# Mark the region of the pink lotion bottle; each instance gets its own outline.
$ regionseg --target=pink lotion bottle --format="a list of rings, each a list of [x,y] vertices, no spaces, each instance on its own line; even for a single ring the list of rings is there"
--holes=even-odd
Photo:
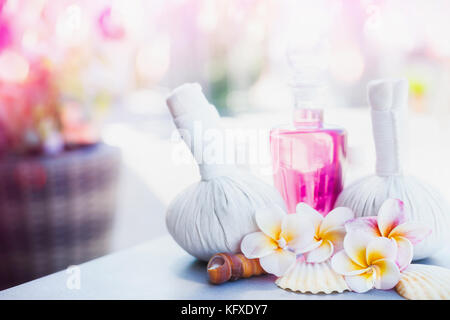
[[[284,199],[289,213],[294,213],[298,203],[305,202],[325,216],[328,212],[332,210],[338,195],[343,190],[343,180],[346,155],[346,131],[340,127],[323,124],[323,109],[327,101],[326,86],[322,76],[323,72],[318,72],[313,68],[306,69],[306,73],[297,68],[293,86],[295,104],[291,123],[273,128],[270,133],[270,147],[272,156],[274,173],[274,183]]]

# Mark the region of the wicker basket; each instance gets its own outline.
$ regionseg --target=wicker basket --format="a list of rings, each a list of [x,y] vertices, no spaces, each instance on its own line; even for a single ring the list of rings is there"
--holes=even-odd
[[[102,255],[108,252],[112,225],[116,204],[116,193],[120,161],[120,153],[118,149],[104,144],[97,145],[66,152],[56,157],[23,157],[5,158],[0,160],[0,290],[68,267],[73,264],[78,264]]]

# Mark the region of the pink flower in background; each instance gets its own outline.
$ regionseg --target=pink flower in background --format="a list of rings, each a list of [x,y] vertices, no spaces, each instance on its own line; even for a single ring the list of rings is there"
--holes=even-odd
[[[400,270],[395,261],[397,254],[397,247],[393,241],[383,237],[374,238],[364,231],[359,230],[348,234],[344,240],[344,249],[332,257],[331,264],[335,272],[343,275],[347,284],[351,290],[360,293],[366,292],[374,288],[378,289],[387,290],[391,289],[397,284],[400,279]]]
[[[114,39],[122,39],[124,32],[123,21],[116,21],[111,6],[101,7],[80,1],[64,2],[43,2],[32,6],[29,1],[21,0],[13,2],[0,0],[0,151],[4,154],[56,154],[64,150],[98,142],[101,120],[110,104],[110,82],[104,81],[104,73],[109,73],[109,61],[101,46],[103,38]],[[91,26],[101,28],[102,38],[96,33],[87,31]],[[92,48],[95,40],[95,49]]]
[[[5,48],[10,45],[12,44],[12,35],[10,26],[8,22],[2,15],[3,8],[6,2],[6,0],[0,0],[0,52]]]
[[[98,20],[98,25],[101,32],[104,37],[108,39],[118,40],[123,38],[125,35],[125,30],[123,26],[116,21],[113,21],[112,10],[110,6],[104,9],[100,14]]]
[[[259,258],[261,266],[266,272],[273,274],[277,276],[282,276],[296,260],[296,252],[303,251],[308,248],[313,244],[314,232],[314,228],[311,222],[307,217],[303,217],[298,214],[288,214],[275,205],[257,211],[255,215],[257,224],[261,231],[249,234],[244,237],[241,244],[241,251],[248,259]]]
[[[0,51],[12,44],[12,36],[10,28],[8,22],[4,19],[0,17]]]
[[[60,126],[59,121],[59,93],[53,81],[51,69],[44,59],[36,59],[32,61],[28,61],[28,70],[24,79],[18,82],[1,79],[0,84],[0,124],[3,128],[2,133],[3,137],[2,140],[6,141],[4,149],[8,150],[15,153],[25,153],[46,151],[48,144],[47,142],[51,140],[52,144],[50,151],[60,150],[62,146],[57,146],[56,144]]]
[[[426,238],[431,233],[431,229],[417,223],[408,221],[405,214],[404,204],[401,200],[395,199],[387,199],[380,208],[377,216],[363,217],[352,220],[346,223],[345,227],[348,233],[361,231],[375,237],[385,237],[397,244],[398,252],[396,260],[400,270],[404,270],[411,262],[413,257],[413,251],[414,245]]]
[[[66,149],[96,143],[99,139],[99,135],[93,115],[94,111],[87,108],[93,105],[85,106],[80,100],[72,99],[62,99],[61,79],[56,71],[57,67],[52,64],[45,58],[28,58],[12,49],[8,49],[0,53],[0,79],[0,151],[21,154],[37,153],[56,154]],[[17,56],[26,62],[27,69],[22,78],[5,77],[10,73],[3,71],[14,70],[8,62],[17,60]]]
[[[305,256],[306,262],[314,263],[318,263],[326,261],[332,256],[334,252],[341,250],[346,231],[344,225],[347,221],[354,218],[354,214],[351,209],[343,207],[336,208],[328,213],[326,217],[324,217],[317,211],[305,203],[298,203],[296,210],[297,214],[307,217],[313,223],[315,232],[314,241],[313,245],[309,248],[307,248],[304,254]]]

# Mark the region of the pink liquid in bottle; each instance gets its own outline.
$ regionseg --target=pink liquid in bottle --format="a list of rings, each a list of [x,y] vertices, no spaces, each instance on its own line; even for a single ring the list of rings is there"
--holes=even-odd
[[[325,216],[333,207],[337,197],[343,187],[343,179],[346,154],[346,131],[341,128],[324,125],[322,121],[322,110],[312,109],[296,109],[294,113],[294,120],[293,125],[282,126],[271,129],[270,140],[274,171],[274,183],[284,199],[289,213],[294,213],[298,202],[305,202]]]

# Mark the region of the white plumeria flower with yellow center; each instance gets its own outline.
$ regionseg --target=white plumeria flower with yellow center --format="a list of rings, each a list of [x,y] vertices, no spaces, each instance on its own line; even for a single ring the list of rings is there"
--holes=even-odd
[[[276,205],[273,205],[256,211],[255,216],[257,224],[261,232],[256,232],[246,235],[243,239],[241,245],[241,251],[249,259],[259,258],[261,267],[267,272],[281,277],[296,260],[296,252],[311,246],[314,238],[314,228],[310,220],[297,214],[288,214]]]
[[[351,209],[343,207],[338,207],[331,211],[324,217],[317,211],[305,203],[300,203],[297,205],[296,212],[302,217],[308,217],[313,224],[315,232],[313,244],[309,248],[305,248],[303,252],[305,257],[305,261],[311,263],[319,263],[327,260],[336,252],[342,249],[343,241],[346,233],[345,226],[346,222],[354,218],[354,214]],[[301,252],[297,251],[297,253],[303,253]]]
[[[352,220],[346,223],[346,229],[348,233],[356,231],[362,231],[375,237],[384,237],[390,239],[396,243],[398,250],[396,261],[401,271],[405,269],[411,263],[413,256],[413,249],[414,245],[421,241],[431,233],[431,229],[414,222],[408,222],[406,217],[404,204],[401,200],[395,199],[387,199],[381,206],[377,216],[363,217]]]
[[[353,291],[360,293],[364,293],[374,288],[385,290],[391,289],[397,284],[400,279],[400,271],[395,261],[397,254],[397,247],[393,241],[382,237],[374,238],[364,232],[358,231],[347,234],[344,240],[344,249],[334,255],[331,261],[331,265],[335,272],[343,275],[349,288]]]

